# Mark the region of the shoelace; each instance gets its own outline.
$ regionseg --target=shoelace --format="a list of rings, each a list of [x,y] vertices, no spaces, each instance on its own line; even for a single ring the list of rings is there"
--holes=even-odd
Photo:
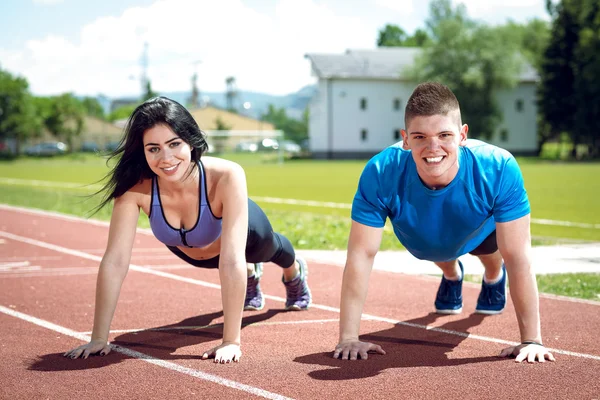
[[[256,296],[258,292],[257,287],[258,289],[258,281],[254,276],[248,278],[247,286],[246,297],[254,297]]]
[[[501,301],[499,300],[501,300],[500,295],[499,295],[497,290],[495,290],[493,286],[487,285],[482,285],[481,294],[481,295],[485,300],[487,304],[493,304],[493,300]]]
[[[454,287],[456,283],[455,281],[451,281],[446,279],[446,280],[448,283],[444,285],[442,285],[441,296],[445,298],[447,298],[450,294],[451,293],[456,294],[454,293],[456,292],[450,288],[453,288]],[[453,298],[457,298],[456,297],[454,294]]]
[[[297,299],[306,295],[307,294],[305,288],[304,280],[300,279],[299,280],[296,284],[292,285],[286,285],[286,286],[288,297],[293,297]]]

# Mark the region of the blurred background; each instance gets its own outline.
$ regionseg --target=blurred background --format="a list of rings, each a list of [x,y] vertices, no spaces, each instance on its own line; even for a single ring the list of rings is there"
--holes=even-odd
[[[438,80],[452,87],[461,103],[464,122],[470,124],[470,134],[521,155],[560,159],[594,159],[600,157],[600,84],[596,78],[600,70],[600,6],[597,0],[454,1],[372,0],[367,1],[315,0],[224,0],[219,2],[178,0],[127,0],[85,4],[71,0],[4,0],[0,6],[0,25],[4,34],[0,38],[0,152],[5,158],[18,155],[45,156],[79,151],[94,152],[115,149],[127,118],[138,103],[160,94],[184,104],[208,135],[213,153],[275,151],[279,157],[342,158],[365,158],[400,140],[405,102],[417,83],[428,80]]]

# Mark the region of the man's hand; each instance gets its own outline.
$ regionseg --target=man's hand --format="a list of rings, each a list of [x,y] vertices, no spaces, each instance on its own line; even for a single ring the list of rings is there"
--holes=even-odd
[[[545,362],[547,358],[550,361],[555,361],[554,357],[544,346],[537,344],[519,344],[521,345],[506,348],[502,350],[499,356],[502,357],[506,357],[510,356],[515,357],[515,361],[519,363],[526,360],[530,363],[534,363],[537,361],[541,362]]]
[[[379,354],[386,355],[385,351],[381,347],[381,346],[366,342],[362,342],[357,340],[347,341],[341,342],[337,345],[333,354],[333,358],[339,358],[343,360],[357,360],[359,355],[362,360],[368,359],[368,353],[371,352],[371,353],[375,352]]]
[[[214,363],[222,363],[239,362],[242,354],[241,349],[239,344],[235,343],[224,343],[211,349],[203,354],[202,357],[203,360],[214,357]]]

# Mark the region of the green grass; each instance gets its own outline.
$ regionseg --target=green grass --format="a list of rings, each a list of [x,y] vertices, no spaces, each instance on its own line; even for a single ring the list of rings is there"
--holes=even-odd
[[[85,195],[92,192],[93,187],[85,186],[99,181],[108,170],[104,158],[89,154],[75,154],[54,158],[25,158],[0,162],[0,202],[62,212],[86,217],[99,199],[86,200]],[[359,176],[366,161],[336,161],[294,160],[279,164],[263,157],[251,155],[229,157],[243,165],[246,172],[250,196],[322,201],[350,204],[354,195]],[[519,160],[523,173],[531,204],[533,218],[557,220],[600,225],[600,184],[596,183],[600,172],[600,163],[575,163],[542,161],[528,158]],[[287,235],[298,248],[325,249],[345,249],[350,225],[350,209],[277,204],[258,201],[269,216],[275,229]],[[600,241],[600,229],[542,225],[533,223],[534,244],[549,244],[568,241]],[[81,184],[79,188],[36,187],[26,184],[7,184],[1,178],[10,178]],[[402,248],[388,226],[384,233],[383,250],[398,249]],[[108,219],[111,211],[106,208],[94,218]],[[147,220],[141,217],[140,224],[147,227]]]
[[[600,301],[600,273],[570,273],[566,274],[543,274],[537,275],[537,282],[540,293],[545,293]],[[482,275],[465,275],[465,281],[479,283],[482,279]]]

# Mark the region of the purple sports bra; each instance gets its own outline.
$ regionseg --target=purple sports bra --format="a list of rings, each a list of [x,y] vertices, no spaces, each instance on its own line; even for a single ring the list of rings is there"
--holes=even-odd
[[[168,246],[203,247],[215,241],[221,235],[222,223],[222,218],[218,218],[213,215],[206,193],[207,193],[206,176],[202,163],[198,161],[198,166],[200,170],[199,179],[199,192],[200,204],[198,218],[195,224],[191,229],[187,230],[183,228],[176,229],[169,224],[164,216],[160,196],[159,188],[156,175],[152,178],[152,192],[151,207],[149,216],[150,226],[155,237],[164,244]]]

